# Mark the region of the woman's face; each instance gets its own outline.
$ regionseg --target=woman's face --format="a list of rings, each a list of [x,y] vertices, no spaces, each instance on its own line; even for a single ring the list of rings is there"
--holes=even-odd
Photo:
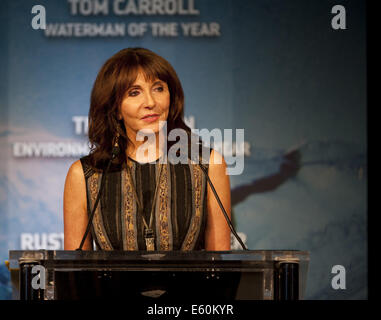
[[[166,121],[168,116],[170,101],[170,94],[168,84],[158,79],[151,80],[145,79],[144,73],[140,71],[134,83],[127,91],[123,99],[120,110],[119,117],[123,121],[126,128],[127,134],[130,138],[134,138],[139,130],[145,130],[149,129],[156,133],[160,130],[159,125],[159,121]]]

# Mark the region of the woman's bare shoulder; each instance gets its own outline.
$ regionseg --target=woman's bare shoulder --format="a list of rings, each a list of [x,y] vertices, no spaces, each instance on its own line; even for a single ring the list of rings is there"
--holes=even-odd
[[[75,208],[74,212],[78,210],[76,208],[79,204],[81,207],[85,206],[86,192],[86,184],[83,170],[82,169],[82,165],[80,160],[73,163],[70,167],[67,174],[65,183],[64,192],[64,211],[70,211],[71,208]]]
[[[70,174],[76,177],[81,176],[83,176],[83,169],[82,165],[81,160],[78,160],[71,164],[71,165],[68,171],[68,174]]]
[[[83,168],[81,161],[82,160],[78,160],[71,164],[71,165],[68,171],[66,179],[66,183],[68,184],[68,183],[72,185],[80,184],[84,183],[85,179]]]
[[[210,157],[209,162],[209,166],[215,167],[217,165],[221,165],[218,167],[222,167],[222,168],[226,167],[226,163],[224,158],[222,154],[214,149],[211,149]]]

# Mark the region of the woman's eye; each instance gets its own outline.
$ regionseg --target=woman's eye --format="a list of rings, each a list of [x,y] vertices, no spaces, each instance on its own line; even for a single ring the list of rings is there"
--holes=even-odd
[[[158,86],[160,87],[156,87],[155,90],[156,91],[161,92],[165,91],[164,90],[163,86]]]
[[[139,93],[139,91],[135,90],[131,90],[133,91],[130,91],[128,95],[133,97],[138,95]]]

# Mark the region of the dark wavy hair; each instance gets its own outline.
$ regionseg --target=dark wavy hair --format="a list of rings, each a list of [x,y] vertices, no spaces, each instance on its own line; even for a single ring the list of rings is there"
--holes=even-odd
[[[89,116],[89,128],[88,133],[90,144],[90,150],[89,159],[92,166],[96,169],[102,169],[111,156],[111,153],[117,133],[119,133],[119,144],[121,151],[118,157],[114,160],[114,164],[122,164],[126,159],[125,151],[130,142],[127,136],[123,120],[118,120],[118,114],[121,104],[126,92],[135,81],[140,70],[142,70],[147,78],[151,80],[157,78],[167,83],[170,94],[170,104],[167,122],[167,127],[168,133],[171,129],[178,128],[183,128],[190,135],[191,130],[184,122],[184,93],[179,79],[174,69],[167,60],[153,52],[144,48],[127,48],[120,51],[107,60],[101,68],[94,83],[91,94]],[[168,150],[174,142],[167,141]]]

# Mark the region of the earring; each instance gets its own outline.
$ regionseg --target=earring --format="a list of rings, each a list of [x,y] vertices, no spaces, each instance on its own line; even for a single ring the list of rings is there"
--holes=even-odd
[[[119,141],[119,133],[117,133],[114,139],[114,142],[112,150],[112,160],[116,158],[119,154],[120,152],[120,148],[118,143]]]
[[[115,137],[114,140],[114,147],[117,147],[118,149],[119,145],[118,142],[119,144],[119,139],[120,135],[119,132],[117,132]]]

